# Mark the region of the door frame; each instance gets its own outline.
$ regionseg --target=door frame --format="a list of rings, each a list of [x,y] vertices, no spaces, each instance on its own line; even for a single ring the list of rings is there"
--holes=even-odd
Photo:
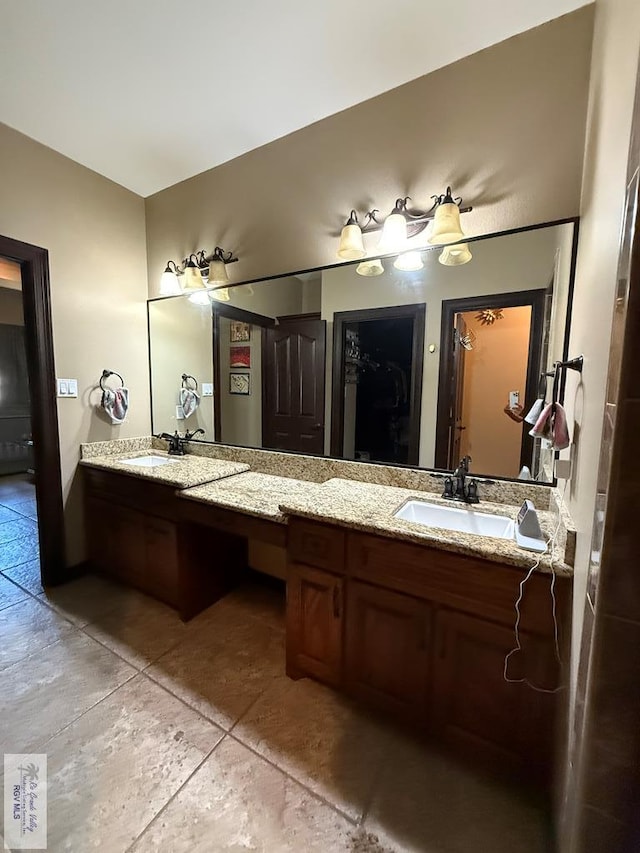
[[[0,256],[19,263],[21,268],[25,337],[28,367],[33,447],[36,472],[35,482],[37,503],[41,577],[43,585],[57,585],[68,579],[66,567],[64,521],[54,353],[51,312],[48,250],[4,236],[0,236]]]
[[[214,442],[222,443],[221,438],[222,429],[220,352],[224,343],[221,339],[220,318],[222,317],[234,321],[238,321],[263,328],[268,328],[276,325],[276,320],[271,317],[222,303],[212,303],[212,350],[214,387],[213,392],[214,420]],[[263,347],[264,336],[260,346]]]
[[[407,465],[413,467],[419,466],[420,425],[424,360],[424,348],[426,313],[426,303],[411,304],[333,313],[333,356],[331,394],[331,429],[330,456],[343,459],[344,425],[344,414],[345,324],[375,320],[406,319],[413,319],[412,364],[417,365],[411,376],[411,398],[409,420],[409,444]]]
[[[451,375],[453,367],[454,327],[453,322],[456,314],[498,307],[505,308],[530,306],[532,310],[525,394],[525,400],[534,399],[540,379],[543,340],[546,288],[444,300],[442,304],[442,310],[435,455],[435,469],[449,470],[450,414],[453,401]],[[530,463],[533,450],[533,440],[523,428],[520,458],[520,466]]]

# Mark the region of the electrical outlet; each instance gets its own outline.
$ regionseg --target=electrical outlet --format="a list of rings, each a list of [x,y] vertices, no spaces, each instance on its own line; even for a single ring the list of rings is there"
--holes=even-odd
[[[176,419],[179,420],[184,420],[185,418],[185,414],[183,406],[180,405],[176,405]]]
[[[202,397],[213,397],[213,383],[206,383],[202,382]]]

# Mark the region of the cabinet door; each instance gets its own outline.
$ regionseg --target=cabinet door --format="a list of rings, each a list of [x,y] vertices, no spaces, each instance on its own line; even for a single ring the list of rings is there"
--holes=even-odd
[[[129,508],[116,506],[112,508],[111,527],[104,531],[104,535],[112,537],[109,549],[110,572],[124,581],[145,590],[146,560],[145,533],[145,516]]]
[[[86,500],[85,517],[86,545],[90,563],[95,570],[109,574],[114,574],[112,559],[113,544],[112,531],[115,513],[112,505],[105,501],[93,498]]]
[[[433,706],[433,728],[439,740],[446,743],[461,755],[471,755],[490,766],[512,773],[524,772],[527,776],[544,779],[548,772],[553,736],[553,695],[536,692],[523,683],[509,683],[504,678],[504,657],[515,645],[514,630],[458,612],[442,610],[436,616]],[[525,676],[539,687],[553,688],[554,669],[552,651],[546,642],[526,634],[520,634],[524,652],[511,658],[509,678]]]
[[[293,676],[309,675],[330,684],[339,684],[342,675],[343,579],[328,572],[294,563],[288,565],[287,590],[287,672]]]
[[[178,599],[178,572],[177,529],[174,523],[159,518],[147,517],[145,525],[145,538],[146,560],[144,584],[145,588],[152,594],[171,605],[176,606]]]
[[[345,656],[348,688],[355,695],[403,718],[426,724],[427,693],[429,678],[431,616],[429,604],[417,599],[355,581],[349,581],[347,592]]]

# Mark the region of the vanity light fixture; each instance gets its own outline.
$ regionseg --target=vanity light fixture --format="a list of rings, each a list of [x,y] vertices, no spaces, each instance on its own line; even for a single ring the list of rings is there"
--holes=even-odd
[[[365,252],[362,235],[362,231],[360,227],[356,211],[351,209],[350,215],[341,232],[339,247],[337,253],[338,257],[345,260],[356,260],[364,257]],[[372,216],[372,214],[367,215]]]
[[[467,243],[461,243],[453,245],[448,245],[444,247],[438,258],[439,263],[448,266],[455,266],[465,264],[472,260],[472,254]]]
[[[408,251],[399,255],[394,262],[394,267],[399,270],[406,271],[415,271],[423,269],[424,265],[420,251]]]
[[[380,258],[368,261],[364,261],[357,265],[356,272],[359,275],[367,277],[373,277],[381,275],[384,273],[384,267]]]
[[[193,253],[186,261],[183,273],[182,290],[185,292],[191,292],[206,289],[199,263],[199,255]]]
[[[178,277],[181,273],[180,269],[173,260],[169,260],[165,269],[161,277],[160,290],[160,296],[166,296],[180,294],[181,290],[180,283]]]
[[[463,240],[465,236],[461,229],[460,220],[460,206],[462,199],[459,197],[454,199],[451,194],[451,187],[447,187],[446,193],[436,197],[435,205],[434,221],[431,234],[428,239],[428,243],[445,245]]]
[[[385,220],[381,237],[378,246],[379,251],[385,253],[400,251],[405,247],[408,235],[406,214],[408,197],[396,199],[394,208]]]
[[[164,296],[185,293],[197,293],[206,291],[214,286],[228,284],[229,280],[225,265],[237,262],[238,258],[233,256],[233,252],[226,252],[217,245],[212,254],[208,257],[204,249],[192,254],[182,262],[182,268],[172,260],[168,261],[161,278],[160,289],[160,295]],[[206,301],[200,300],[201,305]]]
[[[362,235],[382,231],[379,247],[379,251],[384,254],[401,252],[405,247],[406,241],[422,232],[431,221],[435,220],[433,230],[428,242],[444,245],[462,240],[465,236],[460,227],[460,214],[472,211],[472,206],[461,207],[461,198],[452,198],[451,188],[447,187],[445,194],[431,196],[435,203],[427,210],[409,208],[406,203],[412,200],[409,196],[398,198],[389,216],[383,221],[377,218],[378,210],[374,209],[366,214],[366,221],[360,226],[356,211],[352,210],[348,219],[341,231],[338,252],[338,257],[344,260],[357,260],[364,257],[366,253]]]

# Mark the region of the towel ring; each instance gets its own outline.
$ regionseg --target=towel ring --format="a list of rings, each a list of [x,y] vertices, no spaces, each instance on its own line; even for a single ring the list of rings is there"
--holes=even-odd
[[[102,375],[99,381],[100,388],[105,392],[104,380],[112,376],[117,376],[120,380],[122,388],[125,385],[124,381],[122,376],[116,372],[111,370],[103,369]]]
[[[187,382],[190,380],[194,383],[196,392],[198,389],[198,383],[196,379],[192,376],[184,373],[182,375],[182,388],[188,388]]]

